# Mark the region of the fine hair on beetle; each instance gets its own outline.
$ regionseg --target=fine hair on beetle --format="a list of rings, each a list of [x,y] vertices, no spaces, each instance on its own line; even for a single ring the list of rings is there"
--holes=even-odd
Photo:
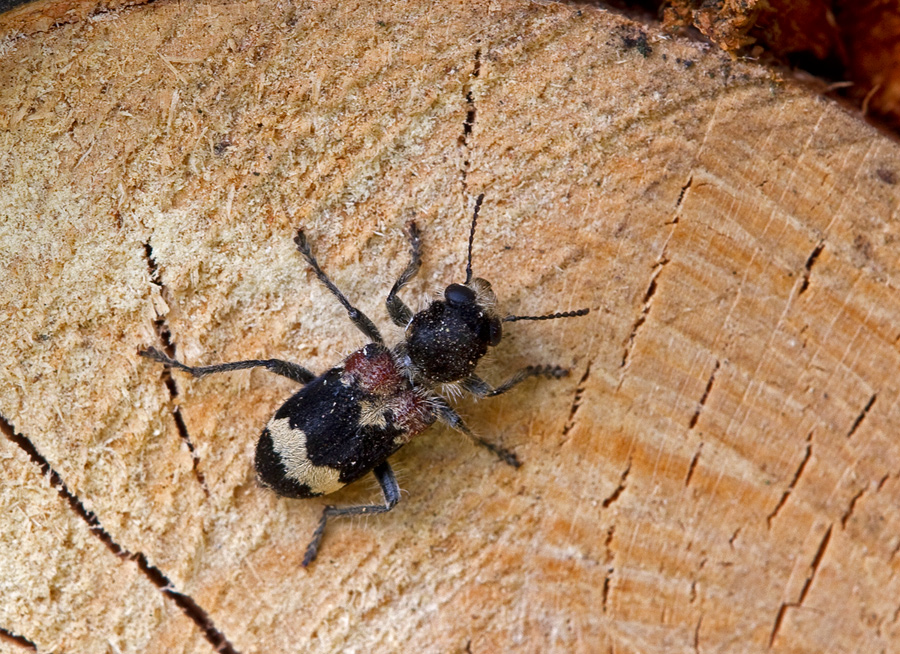
[[[569,371],[557,365],[528,365],[495,387],[474,372],[480,361],[502,341],[503,323],[559,319],[587,315],[588,309],[533,316],[501,315],[490,283],[472,274],[472,246],[484,197],[481,193],[475,203],[468,238],[465,282],[447,285],[441,298],[434,299],[423,310],[413,313],[398,294],[421,268],[421,232],[414,221],[405,226],[411,257],[388,293],[385,304],[392,323],[404,330],[403,340],[389,348],[375,323],[351,303],[320,267],[302,228],[293,241],[318,280],[345,309],[351,322],[368,338],[368,344],[347,356],[340,364],[319,375],[298,364],[278,359],[249,360],[203,366],[188,366],[151,347],[139,354],[197,377],[223,372],[260,367],[293,380],[302,386],[273,414],[256,443],[255,465],[260,485],[290,499],[325,496],[372,472],[382,492],[385,503],[339,507],[327,505],[307,547],[302,564],[306,567],[316,559],[329,517],[370,515],[390,511],[400,499],[400,490],[388,458],[436,421],[452,427],[515,468],[521,465],[515,453],[472,432],[444,395],[468,394],[480,399],[503,394],[530,377],[557,379],[567,376]]]

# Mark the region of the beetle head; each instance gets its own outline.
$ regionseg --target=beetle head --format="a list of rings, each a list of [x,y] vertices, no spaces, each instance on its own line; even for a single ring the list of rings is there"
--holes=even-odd
[[[481,278],[473,278],[466,284],[451,284],[445,290],[444,299],[435,301],[425,310],[416,314],[407,328],[406,345],[410,360],[420,375],[432,382],[448,383],[460,380],[472,374],[481,358],[486,354],[488,347],[496,346],[502,338],[502,322],[496,311],[497,301],[489,283]]]

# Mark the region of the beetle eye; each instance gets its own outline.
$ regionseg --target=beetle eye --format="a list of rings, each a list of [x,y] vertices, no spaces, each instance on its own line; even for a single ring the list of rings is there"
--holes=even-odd
[[[472,290],[465,286],[458,284],[450,284],[445,291],[445,297],[448,303],[457,306],[474,303],[476,296]]]
[[[489,330],[489,335],[488,342],[491,347],[498,345],[502,337],[502,327],[500,319],[494,319],[490,321]]]

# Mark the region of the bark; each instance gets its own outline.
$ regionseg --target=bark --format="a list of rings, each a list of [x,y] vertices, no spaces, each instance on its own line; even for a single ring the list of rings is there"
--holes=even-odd
[[[900,458],[896,438],[900,325],[898,144],[844,109],[778,74],[596,9],[517,2],[404,3],[160,2],[131,7],[44,3],[0,15],[0,263],[0,429],[0,632],[9,651],[70,652],[475,652],[888,651],[897,637]],[[474,248],[474,272],[492,282],[506,312],[526,315],[591,307],[587,318],[507,325],[503,342],[479,370],[494,383],[530,363],[558,363],[572,370],[563,381],[531,381],[495,400],[456,402],[474,431],[515,451],[525,465],[515,471],[452,430],[434,427],[392,458],[405,494],[391,514],[330,524],[319,560],[307,570],[299,565],[325,500],[286,500],[257,487],[251,462],[258,431],[296,385],[260,370],[193,379],[138,357],[139,348],[169,345],[190,365],[278,356],[324,372],[365,341],[306,267],[291,241],[304,228],[326,272],[395,341],[382,301],[409,256],[402,228],[412,218],[423,228],[423,269],[403,296],[417,309],[463,275],[473,198],[485,192]],[[342,506],[379,499],[375,484],[362,480],[328,499]]]

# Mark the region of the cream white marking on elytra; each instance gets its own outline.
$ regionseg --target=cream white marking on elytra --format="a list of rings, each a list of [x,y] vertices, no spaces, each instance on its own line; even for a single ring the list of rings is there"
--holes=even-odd
[[[289,422],[289,417],[274,419],[269,422],[268,428],[272,441],[274,451],[279,455],[286,470],[286,476],[300,483],[308,486],[313,493],[328,494],[334,492],[343,487],[345,483],[339,482],[340,470],[326,466],[316,466],[309,460],[306,445],[306,435],[302,430],[291,428]]]

